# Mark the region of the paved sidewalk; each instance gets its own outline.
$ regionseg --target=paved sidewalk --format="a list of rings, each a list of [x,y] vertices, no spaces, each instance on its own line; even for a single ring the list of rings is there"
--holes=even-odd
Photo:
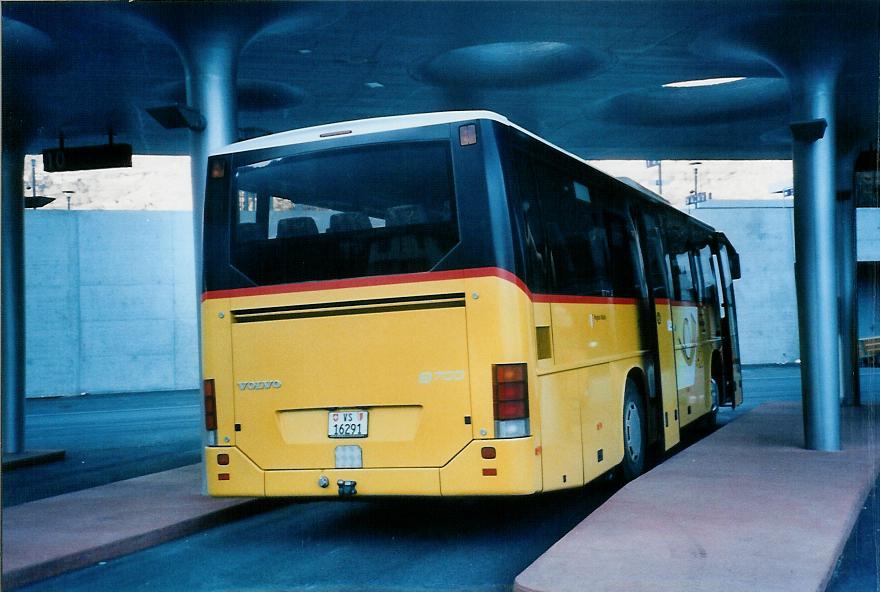
[[[158,544],[265,508],[269,502],[249,499],[214,499],[200,495],[200,464],[179,468],[23,504],[3,510],[2,581],[4,590],[22,585]]]
[[[624,487],[518,576],[514,585],[518,592],[582,591],[587,581],[590,591],[726,591],[823,591],[878,474],[880,421],[879,407],[843,408],[842,430],[843,452],[827,453],[804,450],[801,406],[796,403],[770,403],[750,412]]]

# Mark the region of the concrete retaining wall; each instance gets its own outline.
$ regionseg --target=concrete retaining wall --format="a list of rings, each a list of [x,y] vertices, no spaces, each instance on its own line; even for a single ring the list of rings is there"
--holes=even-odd
[[[799,358],[796,293],[794,274],[793,210],[791,200],[730,200],[704,203],[689,213],[726,234],[740,255],[743,278],[735,283],[742,361],[747,364],[789,363]]]
[[[26,212],[26,278],[27,396],[197,388],[198,380],[195,279],[192,219],[192,212],[125,211],[35,211]]]

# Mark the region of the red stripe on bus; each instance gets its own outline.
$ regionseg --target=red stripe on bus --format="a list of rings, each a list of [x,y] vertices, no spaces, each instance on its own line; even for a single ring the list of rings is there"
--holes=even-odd
[[[285,284],[211,291],[203,292],[202,300],[278,294],[376,286],[393,285],[397,284],[460,279],[467,279],[479,277],[495,276],[515,284],[526,293],[531,296],[530,292],[523,282],[511,272],[498,268],[489,267],[471,269],[433,272],[424,272],[408,274],[377,276],[337,280],[307,282],[292,284]]]
[[[202,300],[229,298],[351,288],[381,286],[408,283],[489,277],[494,276],[514,284],[534,302],[548,303],[595,304],[636,304],[637,300],[633,298],[540,294],[533,293],[518,276],[504,269],[492,267],[470,269],[380,276],[324,281],[319,281],[211,291],[203,293]]]

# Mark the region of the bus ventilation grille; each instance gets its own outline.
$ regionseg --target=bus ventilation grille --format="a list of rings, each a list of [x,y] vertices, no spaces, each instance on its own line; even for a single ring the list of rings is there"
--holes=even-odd
[[[465,293],[441,294],[348,301],[241,309],[232,311],[232,320],[236,323],[260,322],[351,315],[369,314],[465,307]]]

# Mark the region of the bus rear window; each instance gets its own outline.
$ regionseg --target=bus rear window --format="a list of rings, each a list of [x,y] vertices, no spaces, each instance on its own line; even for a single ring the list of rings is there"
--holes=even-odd
[[[264,161],[238,167],[234,174],[231,255],[233,265],[258,285],[430,271],[459,240],[449,142],[444,141],[377,144],[307,153]]]

